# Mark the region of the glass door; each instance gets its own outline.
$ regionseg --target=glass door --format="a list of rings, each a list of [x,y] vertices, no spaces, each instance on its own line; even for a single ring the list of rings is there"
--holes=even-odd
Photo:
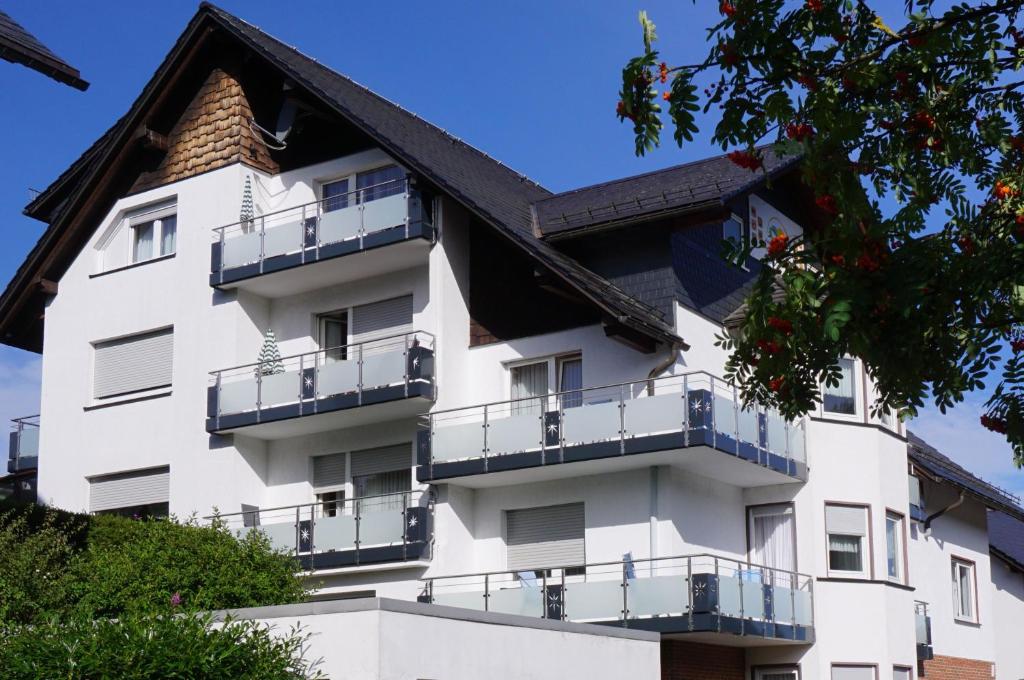
[[[750,562],[754,565],[769,567],[769,571],[763,575],[764,583],[772,585],[790,588],[794,587],[790,574],[781,572],[796,572],[796,538],[793,506],[789,504],[781,504],[749,508]]]

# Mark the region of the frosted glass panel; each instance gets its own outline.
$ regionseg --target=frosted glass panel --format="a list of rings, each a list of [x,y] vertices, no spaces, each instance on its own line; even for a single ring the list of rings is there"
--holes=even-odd
[[[927,623],[927,619],[925,615],[920,613],[915,613],[915,626],[916,642],[919,644],[928,644]]]
[[[628,604],[630,617],[666,614],[682,614],[687,611],[688,597],[686,578],[682,574],[673,576],[661,576],[633,579],[628,582]]]
[[[685,416],[685,402],[681,393],[642,398],[626,401],[624,415],[626,436],[632,436],[650,434],[669,431],[678,432],[682,430]]]
[[[790,424],[789,431],[789,438],[790,442],[789,455],[793,460],[805,462],[806,458],[804,448],[804,432],[797,424]]]
[[[300,380],[297,372],[286,372],[278,374],[262,376],[261,383],[260,402],[262,407],[278,404],[299,401]]]
[[[734,436],[737,428],[736,411],[734,407],[734,402],[730,399],[717,395],[714,398],[714,427],[715,431],[730,436]]]
[[[368,356],[364,356],[363,363],[363,385],[364,389],[404,382],[404,354],[402,350]]]
[[[314,533],[315,552],[324,552],[332,550],[346,550],[355,548],[356,529],[355,518],[349,515],[330,517],[323,517],[315,520]]]
[[[22,456],[35,456],[38,454],[39,428],[35,427],[27,427],[21,431],[19,438],[19,446],[18,453]]]
[[[266,229],[264,239],[264,257],[270,257],[300,250],[303,244],[303,231],[301,223],[293,222]]]
[[[332,243],[357,236],[360,230],[361,216],[360,206],[355,205],[325,213],[320,218],[319,238],[321,243]]]
[[[799,625],[811,625],[812,619],[812,605],[810,593],[804,590],[799,590],[795,592],[796,613],[796,620]]]
[[[257,385],[255,377],[221,383],[219,397],[219,407],[222,413],[232,413],[255,409],[257,398]]]
[[[484,610],[485,599],[482,592],[461,592],[457,593],[435,593],[433,597],[433,602],[440,605],[465,608],[481,611]]]
[[[222,255],[223,267],[233,267],[257,261],[260,253],[260,235],[257,231],[232,237],[225,240]]]
[[[609,580],[581,583],[575,583],[566,585],[564,596],[565,615],[571,620],[604,620],[621,618],[621,613],[623,606],[623,591],[621,580]]]
[[[526,414],[496,419],[489,419],[488,428],[488,445],[489,453],[494,455],[540,448],[542,423],[539,415]]]
[[[500,590],[491,590],[488,606],[488,611],[537,617],[544,615],[542,591],[539,587],[529,587],[525,588],[512,588]]]
[[[482,421],[456,425],[436,427],[432,435],[431,448],[432,457],[436,461],[445,461],[479,457],[483,456],[484,440],[484,430]]]
[[[354,391],[358,388],[359,369],[357,360],[338,360],[321,366],[318,373],[317,390],[320,396],[339,394]]]
[[[615,401],[601,404],[586,404],[580,407],[565,409],[563,413],[563,437],[566,443],[586,443],[619,438],[620,420],[619,402]]]
[[[773,590],[773,601],[775,621],[779,623],[790,623],[793,619],[794,603],[792,599],[793,592],[790,588],[776,586]]]
[[[407,211],[407,203],[404,193],[391,196],[371,201],[364,204],[364,214],[363,219],[365,232],[371,232],[397,226],[404,225]]]
[[[759,443],[758,430],[758,420],[756,411],[752,409],[740,410],[739,415],[739,430],[740,440],[744,442],[756,445]]]
[[[388,544],[402,541],[403,533],[403,514],[399,509],[389,512],[380,512],[364,514],[360,519],[360,547],[371,545]]]
[[[769,450],[781,456],[785,456],[786,446],[786,439],[785,422],[778,414],[768,414],[767,419],[768,443]]]
[[[296,548],[296,531],[294,522],[275,524],[267,524],[260,527],[270,541],[271,545],[276,549],[285,550],[290,553],[294,553]]]

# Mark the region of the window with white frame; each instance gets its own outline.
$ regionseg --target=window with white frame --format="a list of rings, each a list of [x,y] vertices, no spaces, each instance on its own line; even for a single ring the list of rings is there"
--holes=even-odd
[[[148,391],[170,387],[172,382],[174,336],[172,327],[93,343],[93,397],[98,400],[122,397]]]
[[[904,516],[889,510],[886,514],[886,549],[887,579],[894,582],[904,583],[906,579],[905,571]]]
[[[868,508],[864,506],[839,504],[826,504],[826,525],[828,549],[828,570],[830,576],[861,578],[868,578],[870,573],[868,547]]]
[[[759,668],[754,670],[754,680],[799,680],[799,670],[795,667],[772,667],[770,668]]]
[[[733,241],[738,245],[742,245],[744,241],[743,239],[744,231],[744,222],[739,216],[732,214],[728,219],[723,222],[723,240],[729,241]]]
[[[877,680],[877,667],[873,665],[849,664],[833,664],[831,668],[831,680]]]
[[[563,408],[570,408],[581,406],[583,402],[583,372],[581,355],[575,353],[518,363],[509,367],[510,389],[510,396],[513,401],[511,408],[514,415],[539,413],[548,408],[546,396],[552,393],[561,393],[559,405]]]
[[[145,209],[129,215],[128,219],[131,247],[131,263],[138,263],[157,258],[171,255],[176,252],[176,241],[177,211],[175,203]]]
[[[838,362],[840,373],[838,384],[829,385],[826,381],[822,386],[822,407],[824,412],[830,414],[853,415],[857,414],[856,401],[857,394],[856,383],[856,361],[851,358],[841,358]]]
[[[893,680],[913,680],[913,668],[901,666],[894,666],[893,671]]]
[[[951,558],[954,613],[956,620],[971,622],[977,622],[977,608],[975,572],[975,564],[971,561],[959,558]]]
[[[323,202],[323,212],[331,212],[361,203],[365,203],[405,192],[405,171],[397,165],[388,165],[330,181],[321,184],[321,198]]]

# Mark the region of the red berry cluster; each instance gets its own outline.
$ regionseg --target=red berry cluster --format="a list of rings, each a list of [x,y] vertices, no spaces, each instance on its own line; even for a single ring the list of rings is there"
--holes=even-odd
[[[816,13],[820,12],[824,9],[823,0],[806,0],[806,8],[811,11]]]
[[[732,17],[736,13],[736,9],[734,5],[727,0],[723,0],[719,6],[719,10],[721,14],[727,17]]]
[[[659,79],[662,84],[666,83],[667,81],[669,69],[668,68],[667,63],[663,62],[659,64]]]
[[[809,124],[801,123],[799,124],[791,123],[786,126],[786,133],[788,138],[800,142],[809,139],[814,136],[815,133],[813,129]]]
[[[783,253],[786,249],[788,241],[788,236],[784,233],[780,233],[775,236],[768,242],[767,253],[769,257],[775,257]]]
[[[763,340],[763,339],[756,342],[759,349],[766,353],[771,355],[778,354],[781,350],[781,346],[776,340]]]
[[[986,414],[980,417],[980,422],[983,427],[1000,434],[1006,434],[1007,430],[1007,424],[1005,419],[992,416]]]
[[[771,379],[768,384],[769,389],[774,392],[778,392],[782,388],[784,379],[780,377]]]
[[[823,194],[815,198],[815,204],[824,211],[833,216],[837,215],[839,211],[835,198],[829,194]]]
[[[752,170],[756,170],[762,167],[763,163],[762,159],[757,155],[749,151],[735,150],[727,154],[728,159],[740,167]]]
[[[787,336],[792,334],[793,330],[792,322],[786,319],[774,316],[770,316],[767,320],[768,325],[779,332]]]

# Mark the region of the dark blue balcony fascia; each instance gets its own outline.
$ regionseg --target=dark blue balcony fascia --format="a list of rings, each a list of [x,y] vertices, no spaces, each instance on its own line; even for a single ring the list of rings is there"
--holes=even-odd
[[[433,532],[432,513],[427,507],[413,507],[406,510],[407,518],[416,520],[407,522],[404,543],[400,544],[307,553],[298,555],[297,560],[304,571],[324,570],[366,565],[422,561],[429,560],[431,556],[431,545]]]
[[[425,347],[410,347],[406,361],[408,381],[403,384],[364,389],[356,392],[316,397],[314,393],[304,389],[303,401],[263,409],[218,415],[218,386],[208,387],[206,432],[215,433],[250,426],[287,420],[320,414],[355,409],[362,407],[417,398],[433,401],[435,397],[433,378],[433,351]]]
[[[577,462],[705,446],[720,452],[770,469],[802,481],[807,477],[806,464],[766,451],[746,442],[738,441],[732,436],[707,429],[691,429],[687,431],[632,437],[627,439],[547,448],[543,450],[511,453],[451,462],[431,462],[431,444],[429,430],[419,430],[417,442],[418,458],[417,479],[425,483],[472,475],[566,464]]]
[[[210,286],[216,287],[258,277],[264,275],[380,248],[389,245],[407,241],[422,240],[433,242],[435,235],[434,227],[430,223],[421,220],[409,223],[408,229],[403,225],[368,233],[362,237],[324,245],[307,247],[304,252],[289,253],[265,258],[262,262],[257,262],[230,268],[221,269],[221,243],[216,242],[211,245],[211,263]]]

